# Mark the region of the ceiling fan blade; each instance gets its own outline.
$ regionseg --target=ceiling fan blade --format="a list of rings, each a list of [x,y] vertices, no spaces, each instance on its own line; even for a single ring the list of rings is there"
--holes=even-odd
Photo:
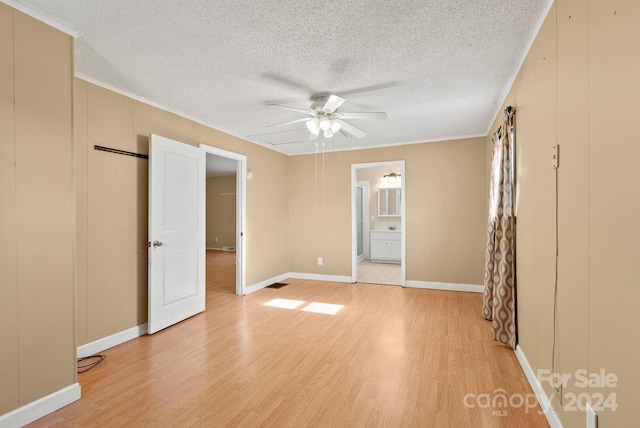
[[[344,130],[358,138],[362,138],[366,136],[367,134],[366,132],[350,124],[339,119],[335,119],[341,124],[341,130]]]
[[[340,112],[337,114],[340,119],[347,119],[351,120],[358,119],[372,119],[383,120],[387,119],[387,114],[384,112]]]
[[[345,101],[345,99],[333,94],[329,96],[322,109],[323,110],[330,113],[334,112],[334,111],[342,105]]]
[[[310,119],[305,117],[305,118],[298,119],[285,122],[271,125],[267,126],[267,128],[287,125],[301,122],[310,120]]]
[[[378,84],[344,90],[338,91],[343,95],[347,95],[356,94],[374,91],[388,89],[399,85],[399,83],[395,81],[391,81],[387,82]]]
[[[267,142],[273,146],[289,145],[296,144],[306,143],[306,141],[292,141],[288,142],[278,143]]]
[[[308,110],[297,108],[287,106],[276,104],[270,104],[267,106],[273,107],[277,107],[294,111],[303,113],[309,115],[314,115],[315,113]]]
[[[295,80],[279,74],[272,72],[264,72],[261,76],[266,79],[274,82],[280,84],[282,84],[291,88],[296,89],[305,93],[309,92],[310,88],[305,84],[303,82],[299,82]]]

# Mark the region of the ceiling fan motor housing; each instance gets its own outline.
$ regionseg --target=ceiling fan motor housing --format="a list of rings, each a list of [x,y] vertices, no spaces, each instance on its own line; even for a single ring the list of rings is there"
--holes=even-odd
[[[321,96],[314,101],[310,108],[317,113],[319,113],[323,111],[323,107],[324,107],[329,97],[330,96]]]

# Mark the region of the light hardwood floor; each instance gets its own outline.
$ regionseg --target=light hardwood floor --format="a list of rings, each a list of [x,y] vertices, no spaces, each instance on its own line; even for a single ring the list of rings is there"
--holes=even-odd
[[[533,394],[512,351],[491,340],[491,325],[481,318],[481,294],[424,290],[368,284],[349,284],[288,279],[289,285],[279,289],[268,288],[244,297],[234,296],[234,253],[208,252],[207,311],[156,334],[136,339],[103,352],[108,358],[94,369],[79,376],[83,399],[31,424],[35,427],[63,426],[84,427],[255,427],[260,426],[295,427],[548,427],[539,407],[476,407],[474,397],[503,389],[506,396]],[[333,316],[301,310],[314,301],[345,306]],[[263,305],[274,299],[291,299],[305,302],[294,310]]]

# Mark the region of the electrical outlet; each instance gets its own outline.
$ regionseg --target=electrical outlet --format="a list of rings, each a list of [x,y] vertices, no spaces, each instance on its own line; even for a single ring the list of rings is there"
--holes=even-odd
[[[552,166],[555,170],[556,169],[559,167],[559,145],[555,145],[553,148],[552,159]]]
[[[317,264],[319,265],[323,265],[323,259],[322,257],[318,257],[317,260]]]
[[[588,402],[586,405],[586,428],[597,428],[598,426],[598,418],[596,413],[590,405]]]
[[[216,236],[214,240],[215,243],[216,241],[216,244],[219,240],[220,239]]]

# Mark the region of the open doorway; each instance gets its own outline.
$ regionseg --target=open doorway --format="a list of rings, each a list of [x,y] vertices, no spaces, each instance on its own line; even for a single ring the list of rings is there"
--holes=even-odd
[[[405,286],[405,264],[404,167],[404,161],[382,162],[352,165],[352,281]]]
[[[207,177],[206,194],[206,244],[207,284],[212,283],[226,284],[235,283],[235,288],[220,291],[244,295],[245,260],[244,235],[246,214],[245,210],[246,168],[246,156],[205,145],[199,145],[206,152],[206,173]],[[235,275],[235,281],[228,279],[230,275]]]

